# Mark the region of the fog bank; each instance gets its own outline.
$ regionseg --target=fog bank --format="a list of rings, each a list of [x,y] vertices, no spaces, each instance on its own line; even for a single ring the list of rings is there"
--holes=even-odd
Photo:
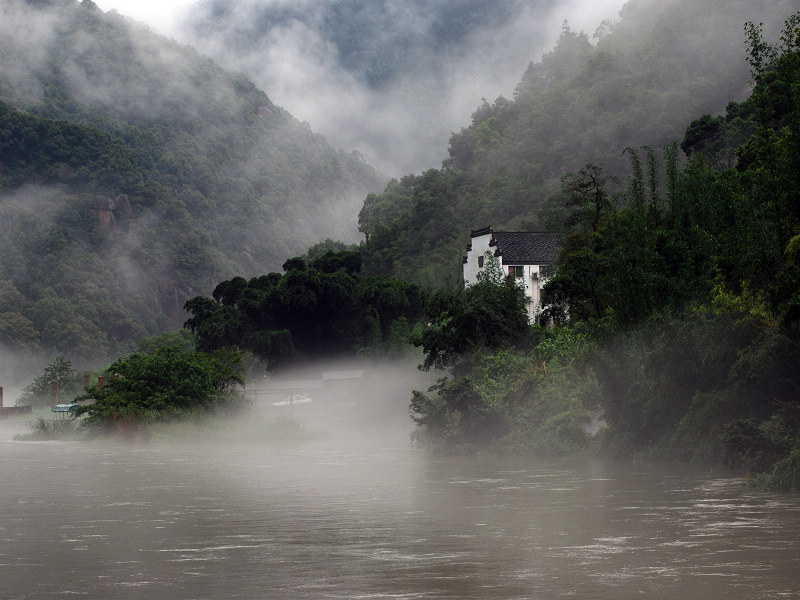
[[[328,138],[331,145],[358,152],[383,173],[393,177],[437,167],[446,156],[450,134],[469,124],[470,115],[481,103],[481,98],[511,97],[527,65],[552,48],[566,19],[571,29],[592,35],[603,19],[615,19],[624,2],[620,0],[512,0],[498,4],[487,0],[375,2],[256,0],[185,2],[135,4],[119,0],[104,0],[97,5],[146,21],[156,30],[192,45],[230,69],[244,72],[278,104]]]

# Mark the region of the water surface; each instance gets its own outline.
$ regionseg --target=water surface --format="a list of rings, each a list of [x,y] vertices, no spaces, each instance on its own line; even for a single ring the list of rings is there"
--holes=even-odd
[[[409,447],[404,436],[377,434],[366,444],[328,440],[287,449],[248,445],[16,442],[0,435],[0,597],[17,599],[65,597],[187,599],[252,598],[450,598],[454,599],[595,598],[800,598],[800,496],[764,494],[743,487],[742,480],[724,473],[593,461],[550,462],[516,459],[461,459],[434,457]]]

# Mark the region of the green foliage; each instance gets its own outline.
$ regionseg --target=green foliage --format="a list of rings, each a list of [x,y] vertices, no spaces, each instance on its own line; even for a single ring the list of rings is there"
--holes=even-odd
[[[476,277],[478,283],[487,283],[497,286],[502,285],[507,275],[503,273],[503,272],[500,260],[492,251],[486,251],[484,254],[484,268],[480,270]]]
[[[360,252],[356,250],[344,250],[342,251],[329,251],[311,261],[310,267],[324,273],[334,273],[341,270],[351,275],[355,275],[361,271],[362,261]]]
[[[590,439],[588,428],[594,409],[590,375],[574,361],[574,356],[561,357],[554,351],[553,339],[576,339],[564,331],[549,335],[549,344],[540,343],[529,353],[518,350],[507,350],[475,355],[467,376],[460,376],[453,380],[442,378],[425,393],[418,391],[413,392],[410,410],[412,419],[418,426],[415,436],[418,443],[446,451],[474,451],[487,448],[498,452],[535,454],[541,456],[561,456],[587,451]]]
[[[463,180],[460,173],[430,169],[421,175],[404,177],[400,182],[391,182],[382,196],[368,197],[359,216],[359,230],[368,236],[362,247],[364,272],[371,275],[391,275],[429,287],[455,283],[459,277],[460,249],[465,220],[460,213],[465,197],[470,193],[463,186]],[[378,212],[377,206],[384,207]]]
[[[553,314],[568,312],[573,319],[602,318],[612,313],[623,327],[640,322],[655,311],[680,309],[689,302],[710,303],[719,308],[723,305],[768,319],[774,314],[790,310],[800,274],[793,257],[791,241],[800,227],[797,199],[800,191],[794,176],[798,148],[787,141],[795,139],[800,117],[795,91],[800,81],[800,53],[789,45],[767,51],[761,37],[750,39],[751,54],[759,48],[775,60],[762,65],[762,57],[750,56],[759,71],[752,97],[743,104],[729,104],[726,119],[705,117],[690,124],[682,147],[693,157],[685,169],[670,176],[669,202],[661,203],[655,166],[651,160],[649,199],[644,192],[647,186],[637,152],[628,148],[633,170],[627,206],[592,221],[592,230],[573,224],[566,242],[558,273],[547,289]],[[707,161],[719,164],[709,147],[720,143],[729,156],[737,155],[736,169],[714,170]],[[788,19],[784,37],[789,38],[793,20]],[[577,176],[567,180],[568,186],[582,180]],[[722,130],[730,125],[736,132]]]
[[[616,176],[593,188],[606,192],[593,198],[591,182],[574,177],[574,217],[592,228],[615,207],[618,197],[611,180],[624,177],[634,169],[632,154],[622,154],[623,148],[646,149],[640,161],[628,202],[661,206],[665,187],[669,192],[668,202],[685,200],[674,196],[676,155],[672,140],[682,139],[687,123],[739,96],[748,79],[747,64],[742,60],[741,27],[755,12],[774,23],[795,9],[791,2],[732,3],[722,15],[712,3],[681,0],[665,3],[648,0],[627,3],[613,27],[607,27],[594,47],[586,35],[564,27],[554,49],[529,66],[518,85],[513,99],[486,100],[473,112],[471,124],[451,136],[448,156],[441,169],[391,182],[382,193],[368,196],[359,219],[360,230],[366,233],[364,268],[367,273],[391,274],[431,286],[453,285],[467,229],[491,223],[501,228],[552,229],[564,225],[562,209],[554,210],[548,200],[558,193],[564,173],[577,173],[586,162]],[[714,164],[732,166],[737,148],[755,131],[751,103],[733,104],[723,126],[713,116],[687,133],[687,152],[694,157],[709,156]],[[673,148],[666,162],[672,177],[661,177],[657,149],[663,144]],[[690,250],[695,242],[690,228],[685,244]]]
[[[187,352],[194,349],[196,344],[195,336],[188,329],[180,329],[149,337],[140,341],[137,350],[137,354],[151,355],[156,353],[159,349],[169,346],[175,346]]]
[[[700,154],[712,166],[717,169],[731,168],[735,165],[737,149],[751,137],[757,128],[754,122],[754,110],[752,101],[739,104],[735,103],[729,103],[726,110],[727,115],[714,117],[708,114],[692,122],[688,127],[680,147],[689,156]]]
[[[556,327],[551,329],[539,329],[540,340],[536,348],[538,359],[545,362],[554,361],[569,361],[579,359],[595,348],[595,344],[589,334],[576,328]]]
[[[15,348],[18,353],[25,355],[31,355],[39,346],[40,333],[36,330],[32,321],[18,311],[10,312],[0,312],[0,342],[8,347]]]
[[[437,395],[415,394],[411,415],[420,426],[420,439],[431,436],[452,448],[463,444],[539,454],[573,453],[592,449],[616,456],[636,456],[739,465],[753,472],[751,483],[769,489],[797,489],[800,442],[800,302],[796,236],[800,228],[800,187],[796,181],[800,116],[800,50],[797,45],[800,12],[787,20],[781,45],[773,47],[762,40],[760,28],[747,27],[754,91],[748,101],[728,104],[726,117],[704,117],[689,125],[683,146],[690,160],[680,167],[674,143],[664,146],[663,166],[652,146],[626,147],[631,175],[624,191],[592,164],[562,179],[562,192],[551,197],[550,215],[564,223],[566,234],[556,273],[544,289],[548,315],[567,326],[550,331],[533,330],[538,342],[532,353],[479,353],[462,362],[457,380],[430,389]],[[496,427],[479,437],[475,433],[485,414]],[[595,439],[588,434],[602,424],[608,425]]]
[[[0,305],[0,341],[19,353],[59,352],[85,362],[105,361],[132,351],[139,339],[180,326],[185,318],[181,303],[234,272],[250,276],[279,266],[282,258],[338,231],[346,231],[340,206],[378,187],[378,178],[360,157],[332,149],[326,141],[278,107],[243,76],[227,72],[207,58],[143,29],[117,15],[72,2],[38,4],[12,0],[8,7],[22,30],[52,32],[47,39],[26,42],[31,36],[5,36],[0,42],[0,146],[0,220],[4,224],[0,247],[0,281],[7,281],[21,296],[12,310]]]
[[[738,418],[726,423],[720,439],[727,448],[736,453],[748,469],[759,471],[763,471],[776,462],[780,456],[780,449],[769,438],[763,430],[754,422],[753,418]]]
[[[800,388],[800,344],[798,336],[785,334],[775,323],[765,323],[745,313],[654,318],[647,325],[597,341],[570,328],[538,332],[539,342],[530,353],[518,350],[476,354],[452,382],[444,379],[426,393],[415,392],[411,405],[412,417],[418,425],[417,440],[429,446],[455,450],[489,449],[552,456],[593,450],[620,457],[641,456],[661,459],[742,465],[753,471],[766,472],[800,445],[800,413],[796,390]]]
[[[47,419],[43,417],[39,417],[35,420],[31,432],[15,435],[15,440],[28,441],[72,440],[80,438],[80,422],[71,415],[67,418],[61,418]]]
[[[400,338],[407,336],[409,327],[421,316],[424,298],[421,287],[391,278],[360,275],[361,256],[355,251],[328,252],[313,259],[309,266],[299,257],[284,262],[285,274],[273,273],[248,280],[237,278],[219,283],[213,293],[213,299],[199,296],[188,301],[184,307],[192,316],[185,324],[197,337],[198,348],[205,350],[227,347],[236,347],[251,352],[272,367],[296,360],[365,352],[380,355],[397,352],[401,345]]]
[[[428,390],[429,393],[435,392],[436,396],[432,398],[418,391],[413,392],[411,404],[411,417],[419,427],[416,436],[417,442],[423,444],[442,445],[450,450],[455,449],[466,451],[490,442],[507,431],[507,424],[503,415],[498,409],[485,402],[469,378],[461,378],[453,381],[443,378]]]
[[[615,337],[612,342],[603,345],[592,359],[602,398],[603,414],[614,434],[607,437],[608,451],[621,454],[648,453],[663,457],[710,462],[728,460],[721,438],[729,422],[739,419],[760,421],[769,415],[772,398],[784,396],[793,384],[784,378],[797,358],[796,344],[769,325],[745,315],[724,314],[653,318],[647,325]],[[768,341],[773,334],[779,334],[782,343],[775,344]],[[758,356],[758,366],[752,362]]]
[[[351,250],[358,250],[358,244],[349,244],[339,241],[335,241],[329,238],[328,238],[323,241],[315,244],[310,247],[302,258],[308,263],[309,263],[317,259],[330,252],[334,252],[334,253]]]
[[[209,354],[193,350],[188,351],[178,346],[163,346],[150,355],[135,354],[117,361],[107,368],[108,377],[103,387],[95,386],[88,389],[86,395],[75,400],[93,402],[80,407],[78,413],[87,425],[114,431],[133,433],[150,423],[167,420],[196,411],[204,412],[210,410],[236,406],[239,402],[233,392],[236,386],[245,384],[239,369],[241,354],[227,350],[219,350]]]
[[[793,450],[789,455],[777,462],[770,473],[759,473],[752,477],[748,482],[752,486],[761,488],[770,491],[795,491],[800,490],[800,450]]]
[[[37,377],[24,388],[16,403],[19,406],[49,407],[51,403],[51,385],[54,381],[58,387],[58,401],[62,403],[69,402],[83,390],[83,375],[72,367],[72,363],[63,356],[59,356],[45,367],[43,374]]]
[[[421,366],[425,370],[435,367],[441,369],[453,365],[465,355],[478,351],[500,349],[510,347],[526,339],[529,329],[523,294],[510,277],[499,285],[486,281],[476,283],[464,289],[454,291],[441,289],[435,291],[429,299],[425,309],[429,324],[416,330],[412,339],[414,345],[422,348],[426,356]]]

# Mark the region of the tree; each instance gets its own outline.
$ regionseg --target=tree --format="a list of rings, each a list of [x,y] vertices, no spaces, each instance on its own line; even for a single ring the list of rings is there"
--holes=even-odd
[[[53,13],[33,8],[19,13],[18,28],[33,31],[51,17],[58,32],[52,43],[42,46],[41,68],[32,68],[27,43],[18,36],[4,37],[0,68],[0,221],[3,227],[0,277],[22,294],[21,306],[5,307],[4,283],[0,288],[0,340],[17,353],[30,352],[34,346],[105,364],[131,351],[140,339],[183,324],[182,302],[233,272],[250,276],[322,238],[347,230],[336,207],[379,186],[380,178],[361,158],[339,151],[277,107],[244,76],[226,72],[209,59],[151,33],[137,38],[150,52],[130,52],[130,23],[99,11],[79,10],[77,2],[69,2]],[[108,93],[103,102],[92,102],[78,88],[111,90],[115,85],[123,87],[134,78],[141,94]],[[163,108],[157,114],[140,104],[145,96]],[[43,92],[35,103],[27,95],[35,88]],[[164,53],[184,59],[164,62]],[[92,53],[79,49],[91,39]],[[10,64],[20,67],[9,80]],[[63,301],[35,305],[52,297]]]
[[[241,353],[229,350],[218,350],[211,353],[183,349],[180,345],[160,347],[154,354],[135,354],[118,360],[105,370],[108,375],[104,387],[94,386],[76,401],[93,401],[92,404],[81,406],[77,413],[84,415],[86,424],[112,430],[138,427],[149,423],[166,420],[197,411],[206,412],[216,408],[237,406],[237,398],[232,393],[236,387],[244,384],[244,379],[240,371]]]
[[[195,350],[196,338],[188,329],[181,329],[163,333],[159,335],[146,338],[139,343],[137,350],[138,353],[147,354],[153,354],[159,349],[166,346],[178,346],[185,351]]]
[[[342,270],[350,275],[355,275],[361,271],[362,263],[361,253],[356,250],[346,250],[336,251],[330,250],[323,255],[313,259],[310,263],[311,268],[315,269],[323,273],[334,273],[339,270]]]
[[[488,283],[494,285],[502,285],[506,277],[506,276],[503,272],[500,259],[491,251],[486,251],[484,254],[484,268],[477,273],[476,278],[479,283]]]
[[[0,312],[0,342],[8,347],[13,347],[21,354],[31,354],[39,348],[39,340],[40,334],[35,328],[32,322],[26,317],[18,312]]]
[[[589,163],[577,172],[564,175],[561,179],[562,193],[565,198],[565,205],[573,211],[567,221],[571,225],[582,224],[592,231],[597,231],[603,218],[614,211],[612,196],[607,189],[610,183],[616,183],[615,178],[602,174],[602,167]]]
[[[429,320],[429,325],[416,331],[412,337],[412,344],[422,348],[426,356],[421,366],[425,371],[433,367],[441,369],[455,364],[466,354],[486,349],[494,350],[512,346],[524,339],[529,329],[523,293],[512,278],[507,278],[500,286],[489,282],[479,282],[464,289],[455,291],[440,289],[433,293],[426,306],[426,314]]]
[[[36,407],[45,407],[50,405],[51,399],[51,383],[55,382],[58,386],[59,400],[72,399],[82,390],[83,381],[80,373],[72,367],[72,363],[63,356],[59,356],[51,363],[46,366],[42,375],[34,379],[29,385],[25,387],[16,404],[20,406],[29,405]]]
[[[381,353],[389,345],[396,346],[397,337],[421,316],[424,296],[421,287],[393,278],[361,275],[361,255],[358,251],[345,250],[338,252],[329,251],[311,260],[308,265],[300,258],[289,259],[284,263],[285,273],[273,273],[248,280],[237,278],[217,284],[212,298],[196,297],[186,302],[185,309],[193,315],[185,323],[197,336],[197,348],[207,351],[227,347],[251,351],[270,368],[295,360],[356,353],[368,349]]]

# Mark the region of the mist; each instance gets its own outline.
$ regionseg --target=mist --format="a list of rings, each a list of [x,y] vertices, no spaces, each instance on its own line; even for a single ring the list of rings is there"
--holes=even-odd
[[[0,439],[5,576],[2,588],[14,597],[29,594],[33,580],[38,596],[81,595],[97,598],[185,600],[222,597],[300,599],[337,598],[462,598],[502,600],[572,596],[611,600],[623,597],[724,597],[736,600],[798,593],[798,497],[756,494],[737,479],[693,467],[590,460],[555,461],[512,456],[439,456],[412,448],[403,429],[390,429],[403,401],[388,390],[411,385],[399,372],[366,373],[353,388],[354,402],[380,405],[373,418],[351,419],[344,404],[325,407],[321,390],[309,405],[319,413],[293,412],[292,419],[329,433],[300,442],[256,443],[253,437],[216,438],[228,424],[216,421],[192,441],[175,436],[130,442],[94,440],[65,443],[13,442],[0,426]],[[307,374],[365,366],[341,363],[310,365]],[[252,423],[280,411],[268,405],[248,414]]]
[[[14,440],[7,422],[0,422],[3,593],[12,597],[170,598],[465,598],[495,600],[530,598],[724,597],[729,600],[800,595],[800,496],[769,495],[744,485],[744,478],[722,466],[655,464],[639,460],[630,435],[609,459],[589,452],[558,456],[558,435],[569,436],[587,398],[594,407],[601,398],[585,359],[533,364],[534,355],[509,365],[537,383],[571,381],[569,390],[475,387],[496,376],[494,367],[463,381],[481,393],[480,411],[504,410],[522,428],[502,446],[484,445],[468,455],[448,455],[414,446],[408,405],[411,389],[425,390],[441,374],[418,371],[419,356],[387,365],[366,360],[314,362],[271,373],[250,373],[245,391],[254,405],[157,425],[143,433],[123,417],[115,435],[61,443]],[[325,34],[325,3],[307,0],[262,5],[307,10],[256,33],[255,51],[238,43],[254,3],[236,4],[202,26],[207,3],[196,6],[192,20],[171,20],[175,39],[200,39],[229,66],[248,72],[276,102],[348,151],[355,149],[385,172],[395,175],[436,166],[446,154],[449,132],[465,125],[480,99],[512,94],[524,68],[552,46],[564,20],[589,34],[608,14],[577,13],[580,3],[499,2],[490,22],[480,28],[470,21],[447,44],[427,46],[440,23],[423,10],[424,0],[386,8],[396,31],[363,47],[392,49],[395,40],[410,40],[399,70],[341,48]],[[180,294],[203,282],[189,271],[181,289],[170,260],[198,254],[205,246],[182,245],[153,262],[141,259],[177,229],[158,229],[166,210],[142,215],[94,254],[83,228],[95,198],[32,182],[3,197],[0,215],[5,237],[0,242],[0,307],[41,322],[42,348],[27,353],[0,342],[0,377],[12,379],[4,400],[12,405],[26,369],[40,368],[44,346],[55,340],[89,360],[109,334],[96,324],[126,317],[125,344],[168,322],[144,323],[162,309],[161,293],[180,311]],[[147,46],[135,35],[128,48],[162,75],[151,87],[138,87],[135,69],[115,76],[113,55],[95,71],[67,58],[64,74],[81,103],[118,110],[154,120],[185,117],[203,122],[208,104],[230,104],[237,94],[217,86],[215,99],[193,103],[194,79],[181,72],[182,56],[169,47]],[[263,178],[282,204],[243,217],[252,225],[225,249],[251,255],[249,267],[265,269],[297,248],[294,229],[311,220],[314,233],[345,226],[347,214],[335,221],[335,205],[294,207],[288,183]],[[636,377],[648,369],[630,368],[642,357],[675,356],[673,340],[685,340],[679,358],[702,357],[712,337],[675,317],[675,331],[660,348],[646,340],[625,346],[612,381],[632,423],[664,420],[656,399]],[[0,4],[0,44],[18,38],[0,66],[0,83],[10,82],[21,105],[36,105],[45,91],[29,73],[41,66],[51,25],[43,11],[29,39],[12,14],[17,2]],[[680,423],[692,435],[690,417],[742,406],[729,401],[729,390],[706,378],[701,393],[681,385],[682,398],[692,409]],[[750,375],[787,346],[745,322],[750,334],[766,340],[754,360],[737,361],[735,388],[761,393]],[[307,183],[320,165],[300,165],[292,152],[274,162],[238,160],[233,175],[286,170],[287,181]],[[463,394],[442,420],[451,430],[470,425],[471,395]],[[289,130],[277,126],[251,146],[266,155]],[[350,215],[357,209],[345,186],[315,196],[341,198]],[[717,366],[741,357],[733,343],[710,357]],[[704,377],[701,360],[663,376]],[[210,211],[209,232],[224,232],[226,211]],[[268,249],[247,247],[284,229],[290,233]],[[90,54],[96,50],[89,35],[63,47]],[[277,107],[257,104],[251,115],[257,124]],[[708,321],[708,332],[730,332],[730,321]],[[535,430],[539,415],[559,406],[547,427]],[[310,402],[280,404],[289,393],[302,393]],[[533,435],[544,452],[527,454]],[[12,332],[22,339],[27,329],[19,319]],[[211,127],[202,132],[207,142],[220,132]],[[127,317],[118,309],[136,295]],[[36,245],[27,255],[17,250],[24,242]],[[449,6],[489,6],[465,0]],[[691,438],[700,447],[711,438]]]
[[[310,433],[319,435],[321,439],[350,446],[385,444],[391,438],[393,444],[409,445],[413,425],[408,412],[412,390],[425,390],[434,384],[439,374],[416,369],[422,356],[410,355],[396,360],[344,359],[316,360],[284,368],[276,372],[253,372],[247,378],[247,384],[244,392],[253,403],[256,413],[287,416],[298,419],[308,428]],[[290,394],[300,394],[311,402],[288,406],[281,403]]]
[[[0,212],[4,233],[0,246],[0,282],[7,280],[9,293],[1,305],[3,342],[18,351],[20,359],[5,359],[2,369],[24,384],[55,356],[66,353],[79,369],[111,361],[133,350],[143,337],[181,327],[187,316],[182,306],[187,298],[210,293],[217,282],[235,275],[251,277],[278,270],[286,258],[302,254],[311,245],[329,237],[350,242],[359,241],[356,216],[366,193],[379,190],[383,182],[358,156],[334,151],[316,134],[273,103],[241,75],[229,73],[206,56],[166,38],[120,13],[102,14],[92,3],[7,1],[0,8],[0,94],[11,131],[31,129],[30,139],[17,134],[0,170],[4,178]],[[31,363],[25,352],[37,352],[32,372],[22,375]]]
[[[172,34],[231,69],[244,72],[278,104],[328,138],[332,145],[359,152],[381,172],[393,177],[438,167],[446,156],[450,134],[469,124],[470,116],[484,98],[511,97],[527,65],[552,48],[566,20],[573,31],[586,31],[590,38],[603,20],[616,18],[623,0],[606,0],[602,2],[526,0],[493,4],[489,23],[473,22],[469,8],[485,9],[482,2],[459,3],[419,1],[358,6],[335,1],[303,2],[243,0],[236,2],[199,2],[177,22]],[[351,40],[334,39],[331,21],[351,9],[354,19],[343,24],[360,28]],[[463,20],[443,41],[442,28],[457,17]]]

